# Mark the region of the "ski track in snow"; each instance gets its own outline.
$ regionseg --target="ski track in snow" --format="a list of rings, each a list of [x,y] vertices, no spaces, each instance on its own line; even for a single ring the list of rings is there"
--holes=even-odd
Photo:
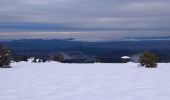
[[[133,63],[119,64],[102,64],[98,63],[94,64],[63,64],[55,62],[39,63],[31,63],[21,62],[19,63],[13,63],[11,66],[14,68],[4,69],[0,69],[0,100],[170,100],[170,64],[159,64],[158,68],[152,69],[137,67],[137,64]]]

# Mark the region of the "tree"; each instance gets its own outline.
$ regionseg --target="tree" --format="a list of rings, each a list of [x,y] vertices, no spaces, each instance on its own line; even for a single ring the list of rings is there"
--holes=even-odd
[[[6,68],[10,67],[8,66],[10,63],[10,50],[5,47],[1,44],[0,45],[0,67],[2,68]]]
[[[63,62],[64,60],[64,56],[60,54],[56,55],[55,54],[52,58],[52,60],[60,62]]]
[[[155,55],[147,51],[146,51],[141,55],[139,57],[139,61],[140,65],[148,68],[156,68],[157,66],[157,59]]]

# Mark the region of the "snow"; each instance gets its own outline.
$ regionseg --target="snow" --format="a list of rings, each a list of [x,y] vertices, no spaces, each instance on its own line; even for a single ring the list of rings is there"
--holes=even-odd
[[[19,63],[14,63],[11,65],[13,68],[4,69],[0,69],[0,100],[170,100],[170,64],[164,64],[166,63],[159,64],[158,68],[149,69],[147,68],[137,67],[137,64],[133,63],[117,64],[102,64],[98,63],[94,64],[64,64],[55,62],[37,63],[21,62]]]
[[[120,58],[124,59],[130,59],[130,57],[126,56],[124,56]]]

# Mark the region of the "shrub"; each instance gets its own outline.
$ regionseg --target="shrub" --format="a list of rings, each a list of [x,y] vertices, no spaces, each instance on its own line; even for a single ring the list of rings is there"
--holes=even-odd
[[[10,50],[5,47],[1,44],[0,45],[0,67],[2,68],[6,68],[10,67],[8,66],[10,63]]]
[[[18,62],[23,61],[27,62],[29,57],[25,55],[14,55],[16,56],[12,56],[14,62]]]
[[[52,60],[60,62],[63,62],[64,60],[64,56],[60,54],[56,54],[58,55],[54,55],[52,59]]]
[[[147,51],[146,51],[141,55],[139,57],[139,62],[141,66],[144,66],[148,68],[156,68],[157,66],[157,62],[156,64],[157,60],[156,62],[157,59],[155,55]]]
[[[20,59],[22,60],[20,61],[28,61],[28,56],[24,55],[23,56],[22,55]]]

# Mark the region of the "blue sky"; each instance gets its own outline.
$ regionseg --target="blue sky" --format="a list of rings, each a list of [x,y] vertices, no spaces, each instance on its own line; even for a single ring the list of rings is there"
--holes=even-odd
[[[149,37],[170,36],[170,0],[0,0],[0,39],[5,39],[40,38],[67,38],[90,39],[120,39],[128,37]]]

